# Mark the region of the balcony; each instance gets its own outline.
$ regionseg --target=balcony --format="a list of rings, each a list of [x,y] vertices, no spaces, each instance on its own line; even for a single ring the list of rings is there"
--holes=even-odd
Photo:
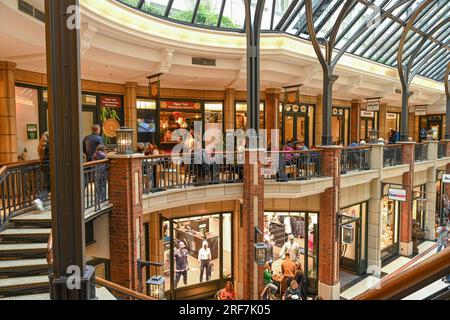
[[[383,167],[385,168],[390,167],[401,165],[403,164],[402,157],[402,145],[399,145],[395,144],[393,145],[389,145],[384,147],[383,163]]]
[[[370,170],[370,166],[371,148],[369,147],[350,147],[342,149],[341,158],[341,174],[346,174],[352,172],[359,172],[367,170]]]
[[[415,159],[414,157],[415,162],[422,162],[428,160],[428,144],[419,143],[415,145]]]

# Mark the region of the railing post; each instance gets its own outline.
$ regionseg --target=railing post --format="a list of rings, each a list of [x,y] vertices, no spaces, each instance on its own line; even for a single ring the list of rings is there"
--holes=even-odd
[[[424,142],[427,146],[427,160],[434,161],[438,159],[438,153],[439,141],[436,141],[433,140]]]
[[[382,170],[384,166],[384,144],[370,144],[371,149],[370,156],[370,168],[373,170]]]
[[[142,154],[133,155],[108,155],[110,162],[110,171],[109,196],[110,202],[113,206],[109,218],[109,235],[111,267],[111,280],[115,283],[135,291],[139,288],[138,278],[138,273],[137,262],[142,256],[144,246],[143,235],[143,215],[142,192],[143,187],[142,178]]]
[[[342,147],[338,146],[321,146],[322,152],[322,172],[324,176],[333,177],[333,187],[326,189],[320,196],[319,255],[319,295],[326,300],[336,300],[340,299],[339,260],[339,255],[340,247],[338,242],[339,236],[337,233],[339,223],[337,216],[339,209],[339,193],[341,169],[341,155]]]

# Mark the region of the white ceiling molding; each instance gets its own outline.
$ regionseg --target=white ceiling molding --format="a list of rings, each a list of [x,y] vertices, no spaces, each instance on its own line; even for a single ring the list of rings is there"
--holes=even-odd
[[[171,69],[174,56],[175,50],[170,48],[166,48],[162,50],[161,51],[161,57],[160,61],[157,65],[155,74],[158,73],[169,73],[170,69]]]
[[[91,23],[82,23],[81,25],[80,40],[80,52],[81,56],[84,56],[89,49],[90,49],[94,38],[98,31],[98,29],[96,25]]]
[[[337,89],[340,91],[344,94],[346,93],[352,95],[357,93],[356,91],[362,87],[364,83],[364,78],[361,76],[357,76],[353,77],[347,77],[347,83],[349,84],[343,84]],[[341,78],[340,77],[337,82],[338,83]]]

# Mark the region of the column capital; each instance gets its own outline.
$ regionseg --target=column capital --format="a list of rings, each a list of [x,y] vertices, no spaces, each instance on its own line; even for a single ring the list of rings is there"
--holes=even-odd
[[[15,71],[17,64],[13,62],[5,61],[0,61],[0,70],[8,70]]]
[[[126,89],[131,88],[136,88],[138,87],[138,83],[136,82],[127,82],[126,81],[125,86]]]
[[[265,90],[266,94],[280,94],[281,92],[281,88],[268,88]]]
[[[226,94],[235,94],[236,90],[235,88],[226,88],[225,90]]]

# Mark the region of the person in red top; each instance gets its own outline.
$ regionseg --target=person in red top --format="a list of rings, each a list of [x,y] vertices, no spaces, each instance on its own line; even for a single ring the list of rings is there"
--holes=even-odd
[[[219,300],[237,300],[236,293],[234,289],[234,287],[231,281],[227,281],[225,285],[225,288],[221,290],[219,296]]]

